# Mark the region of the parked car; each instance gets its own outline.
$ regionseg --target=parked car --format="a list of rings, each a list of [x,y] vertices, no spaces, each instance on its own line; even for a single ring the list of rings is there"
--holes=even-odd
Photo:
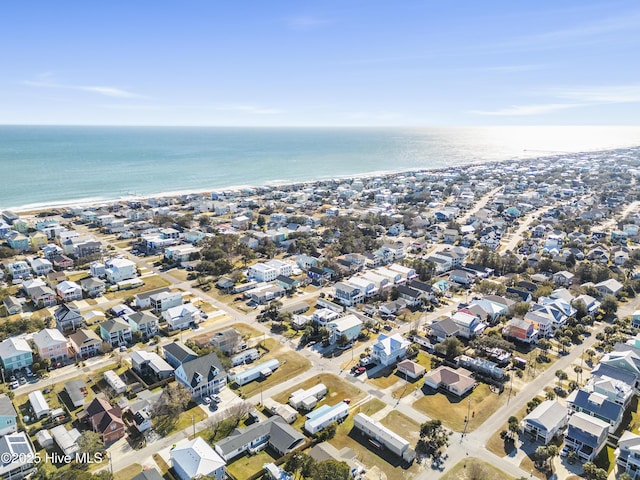
[[[12,383],[11,381],[10,387],[11,389],[15,389],[19,387],[19,385],[18,381],[13,381]]]
[[[211,398],[212,401],[216,403],[220,403],[221,401],[221,399],[219,395],[212,395]]]
[[[202,398],[203,402],[207,405],[211,403],[211,398],[207,396],[206,396]]]
[[[360,375],[364,373],[366,370],[366,368],[361,366],[356,369],[354,374],[356,375]]]

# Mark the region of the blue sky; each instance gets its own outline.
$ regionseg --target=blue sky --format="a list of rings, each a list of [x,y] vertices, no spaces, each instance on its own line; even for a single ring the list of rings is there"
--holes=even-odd
[[[602,125],[640,125],[640,1],[450,1],[436,0],[214,1],[112,0],[103,2],[44,1],[2,2],[0,38],[0,124],[292,126]]]

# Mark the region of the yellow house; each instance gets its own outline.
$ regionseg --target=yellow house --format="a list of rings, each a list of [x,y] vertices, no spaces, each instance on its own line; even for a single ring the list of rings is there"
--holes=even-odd
[[[29,235],[29,242],[33,250],[38,250],[44,247],[48,244],[48,238],[43,232],[37,231],[33,232]]]

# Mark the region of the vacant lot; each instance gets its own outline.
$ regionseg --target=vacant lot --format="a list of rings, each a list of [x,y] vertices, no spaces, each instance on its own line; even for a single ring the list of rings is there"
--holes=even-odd
[[[419,434],[420,424],[414,420],[399,412],[400,411],[393,410],[385,417],[381,421],[382,424],[414,445],[419,438]]]
[[[496,411],[507,399],[508,395],[507,391],[500,395],[492,392],[487,384],[479,384],[472,393],[463,398],[459,398],[453,395],[436,392],[426,386],[423,390],[425,395],[412,404],[415,408],[430,417],[442,420],[443,424],[452,430],[460,432],[465,429],[465,418],[470,414],[470,419],[467,431],[472,431],[480,425]],[[516,394],[515,389],[512,395]]]
[[[487,479],[492,478],[503,480],[512,480],[513,477],[485,462],[476,458],[469,458],[458,463],[446,474],[442,477],[442,480],[469,480],[485,478]]]

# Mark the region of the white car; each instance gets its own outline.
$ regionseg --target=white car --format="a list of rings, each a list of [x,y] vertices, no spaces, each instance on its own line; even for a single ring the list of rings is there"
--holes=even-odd
[[[221,401],[221,397],[220,399],[219,395],[212,395],[211,400],[216,403],[220,403]]]
[[[212,401],[210,397],[206,396],[202,398],[203,402],[207,405],[211,403],[211,401]]]

